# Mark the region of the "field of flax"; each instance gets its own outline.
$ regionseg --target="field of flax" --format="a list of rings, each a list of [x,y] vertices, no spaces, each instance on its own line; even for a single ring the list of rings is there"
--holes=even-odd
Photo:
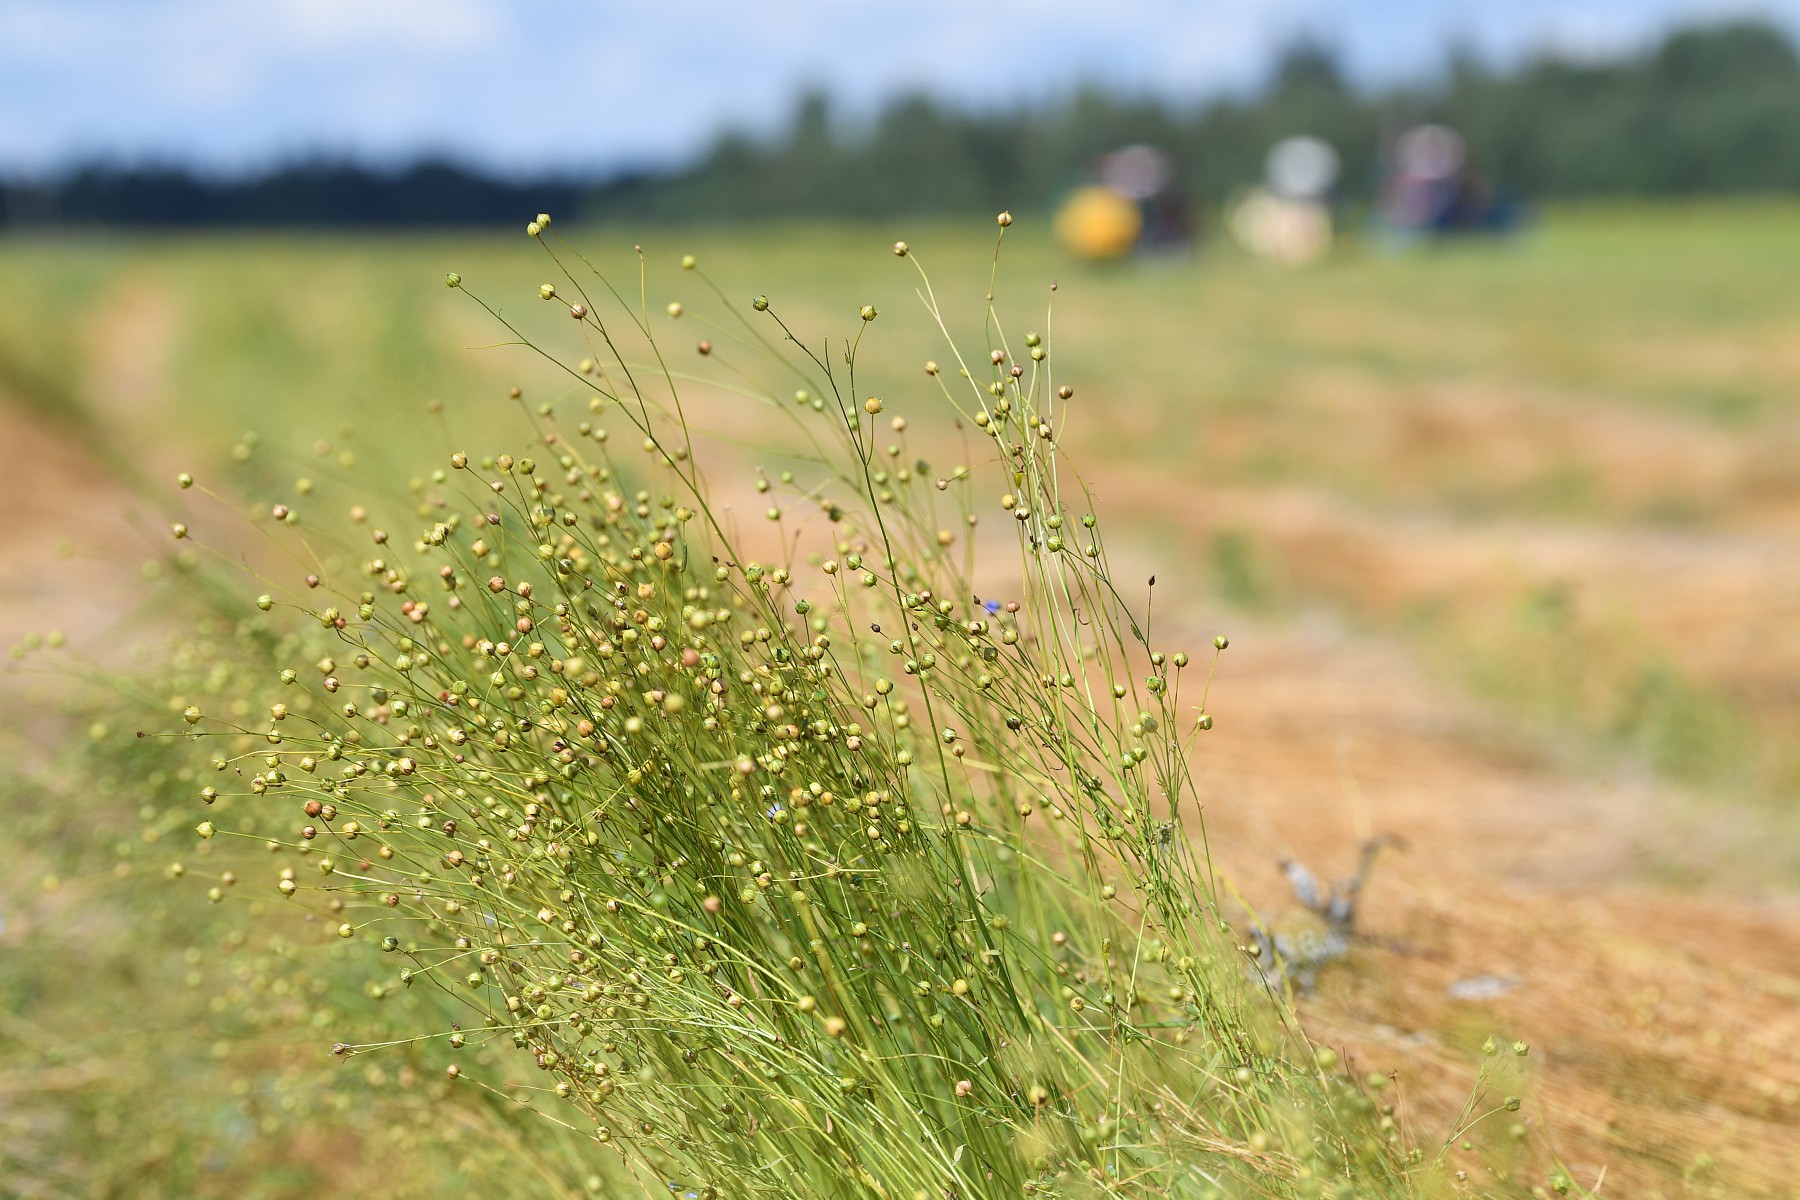
[[[0,1119],[41,1194],[105,1193],[166,1179],[167,1193],[515,1185],[526,1195],[609,1190],[629,1160],[649,1186],[744,1189],[677,1120],[730,1103],[739,1138],[800,1136],[794,1160],[766,1153],[761,1185],[787,1189],[781,1163],[836,1180],[924,1170],[971,1195],[1170,1183],[1171,1161],[1213,1163],[1188,1182],[1240,1194],[1221,1170],[1268,1180],[1273,1194],[1336,1178],[1311,1145],[1356,1161],[1357,1125],[1396,1100],[1404,1137],[1371,1161],[1418,1186],[1593,1186],[1605,1195],[1781,1195],[1795,1165],[1780,1132],[1793,1119],[1794,284],[1778,269],[1796,235],[1791,210],[1768,208],[1556,214],[1530,241],[1390,260],[1349,256],[1316,271],[1279,274],[1217,252],[1194,266],[1095,273],[1058,261],[1028,222],[1010,232],[996,285],[988,233],[966,230],[668,231],[646,241],[648,292],[639,303],[634,242],[606,230],[570,240],[590,252],[661,346],[651,405],[679,390],[683,438],[647,455],[619,379],[581,373],[607,347],[579,343],[570,303],[587,303],[517,235],[490,241],[19,242],[7,247],[0,384],[19,468],[6,482],[19,580],[0,614],[22,660],[6,688],[29,706],[15,762],[24,865],[5,886],[11,972]],[[630,969],[659,987],[700,986],[690,956],[785,937],[761,993],[720,961],[707,994],[769,1006],[770,1032],[791,1053],[814,1040],[816,1079],[788,1063],[735,1063],[779,1074],[781,1089],[824,1077],[830,1055],[870,1052],[794,1109],[766,1113],[692,1088],[694,1109],[638,1115],[628,1101],[712,1069],[680,1032],[655,1057],[597,1030],[573,1052],[533,1037],[535,971],[444,894],[243,845],[222,833],[277,812],[264,841],[342,836],[294,809],[307,780],[342,779],[294,697],[337,677],[333,721],[352,685],[394,730],[394,646],[354,686],[318,665],[366,651],[305,646],[295,610],[329,605],[292,576],[321,573],[347,620],[367,589],[407,637],[418,595],[381,592],[388,567],[422,571],[413,549],[439,496],[467,524],[482,486],[513,541],[489,537],[489,560],[446,559],[470,608],[446,612],[441,575],[423,618],[599,630],[577,610],[557,615],[556,575],[519,532],[533,529],[535,480],[563,491],[571,443],[614,476],[623,509],[610,515],[643,546],[704,546],[667,593],[634,603],[694,638],[699,605],[746,623],[717,663],[686,670],[722,682],[868,649],[883,673],[841,673],[818,718],[933,784],[928,800],[893,818],[895,786],[826,786],[815,805],[707,743],[707,690],[629,716],[682,734],[676,776],[761,839],[814,839],[884,789],[890,820],[909,822],[979,900],[958,930],[1033,950],[998,995],[945,959],[894,958],[853,868],[793,887],[771,848],[699,845],[732,888],[687,895],[654,873],[694,853],[626,827],[642,852],[619,883],[722,920],[728,903],[776,915],[731,937],[668,915],[627,932],[710,944],[660,945]],[[1298,1002],[1310,1047],[1260,1001],[1167,1022],[1153,1008],[1254,995],[1241,957],[1247,909],[1289,904],[1275,864],[1346,874],[1364,837],[1404,836],[1410,848],[1382,859],[1363,898],[1364,938]],[[981,386],[1014,363],[1038,378],[1026,331],[1074,396],[1049,416],[1058,459],[1066,447],[1088,484],[1059,472],[1055,504],[1031,503],[889,239],[909,236],[930,263],[944,321]],[[933,1024],[911,995],[858,997],[832,973],[868,961],[927,984],[933,1001],[979,1008],[1016,987],[1079,1032],[1049,1050],[1042,1026],[987,1034],[1045,1059],[989,1057],[1004,1083],[992,1096],[972,1066],[975,1031]],[[1074,657],[1066,669],[962,678],[969,710],[940,712],[912,639],[985,624]],[[364,844],[433,867],[444,822],[500,821],[487,837],[572,823],[556,797],[471,798],[483,816],[442,816],[429,832],[393,803],[349,817]],[[1149,963],[1126,1024],[1181,1026],[1193,1039],[1157,1069],[1110,1083],[1066,1068],[1133,1058],[1116,1036],[1087,1031],[1126,997],[1108,973]],[[935,1157],[926,1139],[858,1149],[844,1107],[881,1101],[941,1129],[948,1113],[984,1112],[982,1130]],[[1048,771],[1017,756],[1048,751],[1024,721],[1069,692],[1117,744],[1094,738],[1081,771]],[[1033,581],[1032,539],[1080,567],[1092,511],[1122,604]],[[1062,807],[1082,827],[1048,818],[1034,771],[1082,796],[1082,772],[1123,800],[1134,777],[1153,781],[1139,810]],[[428,755],[339,739],[340,754],[414,767],[374,783],[445,800]],[[548,1096],[560,1082],[627,1112],[607,1135],[636,1158],[591,1158],[594,1111],[564,1112]],[[1156,888],[1235,923],[1181,951]],[[482,987],[399,960],[461,936]],[[172,657],[170,591],[219,606],[214,636],[183,634]],[[35,703],[84,681],[129,695],[75,720]],[[1146,865],[1186,861],[1204,801],[1214,868],[1160,883]],[[271,582],[182,563],[170,523]],[[1220,727],[1188,748],[1213,636],[1231,631],[1207,707]],[[883,875],[887,913],[927,914],[912,868]],[[440,281],[453,268],[570,377]],[[1466,1149],[1457,1129],[1483,1063],[1503,1082],[1470,1115],[1488,1114]],[[1067,877],[1021,911],[1024,862],[1035,853]],[[869,525],[887,490],[908,510],[899,554]],[[315,773],[227,744],[277,731]],[[393,560],[356,587],[312,554]],[[198,790],[243,791],[268,769],[284,779],[256,803],[224,797],[206,811]],[[513,917],[543,942],[563,887]],[[1191,662],[1179,698],[1150,693],[1178,647]],[[516,999],[527,1016],[469,1020],[454,1006]],[[114,1130],[104,1162],[71,1157],[87,1127]],[[128,736],[190,728],[214,740],[197,746]],[[517,1121],[523,1097],[576,1128]],[[1529,1058],[1484,1058],[1484,1041],[1530,1043]],[[605,1061],[609,1075],[559,1078],[559,1067]],[[190,470],[226,507],[171,484]],[[1115,879],[1084,856],[1128,851]],[[816,921],[799,945],[795,892]]]

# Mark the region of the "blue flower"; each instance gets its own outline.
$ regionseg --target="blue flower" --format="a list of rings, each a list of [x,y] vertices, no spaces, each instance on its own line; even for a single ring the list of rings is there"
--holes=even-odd
[[[989,615],[996,614],[1002,606],[998,600],[989,600],[985,601],[984,606]]]

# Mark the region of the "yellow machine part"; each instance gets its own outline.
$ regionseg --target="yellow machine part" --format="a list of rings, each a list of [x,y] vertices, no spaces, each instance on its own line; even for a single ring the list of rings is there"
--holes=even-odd
[[[1100,186],[1084,186],[1071,193],[1055,215],[1054,228],[1058,241],[1071,253],[1080,258],[1096,260],[1121,258],[1132,251],[1142,230],[1142,218],[1137,206],[1111,189]]]

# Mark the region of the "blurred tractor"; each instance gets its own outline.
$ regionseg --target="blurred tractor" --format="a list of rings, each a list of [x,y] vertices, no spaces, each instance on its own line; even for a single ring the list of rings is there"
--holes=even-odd
[[[1089,260],[1111,260],[1123,258],[1132,253],[1142,230],[1142,217],[1136,205],[1110,188],[1090,183],[1072,191],[1057,211],[1054,223],[1056,237],[1066,250],[1076,257]]]
[[[1396,139],[1389,156],[1388,170],[1376,207],[1377,226],[1392,242],[1462,234],[1508,232],[1523,222],[1523,206],[1503,195],[1469,165],[1466,141],[1455,131],[1445,126],[1426,124],[1409,130]]]
[[[1290,265],[1299,265],[1315,261],[1330,251],[1333,242],[1334,224],[1331,202],[1339,171],[1337,151],[1321,139],[1298,135],[1281,140],[1271,149],[1265,164],[1265,183],[1246,194],[1231,208],[1227,222],[1237,240],[1255,256]]]
[[[1094,181],[1072,190],[1057,211],[1053,227],[1058,240],[1073,256],[1090,261],[1119,260],[1131,255],[1186,250],[1192,243],[1192,231],[1186,204],[1175,183],[1174,165],[1167,154],[1148,145],[1131,145],[1104,156],[1096,165]]]

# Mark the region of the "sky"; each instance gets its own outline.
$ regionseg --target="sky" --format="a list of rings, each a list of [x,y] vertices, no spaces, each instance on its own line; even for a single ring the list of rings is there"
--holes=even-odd
[[[0,0],[0,174],[38,174],[90,159],[178,162],[229,174],[314,154],[398,165],[435,153],[498,172],[595,171],[670,164],[696,153],[728,125],[760,132],[780,127],[802,88],[822,86],[850,113],[867,112],[898,90],[919,90],[972,106],[1054,97],[1087,82],[1183,100],[1254,87],[1281,46],[1308,35],[1336,48],[1354,79],[1371,84],[1418,77],[1437,66],[1452,43],[1502,63],[1546,48],[1590,58],[1630,51],[1677,23],[1760,14],[1800,33],[1800,0],[906,0],[640,0],[634,3],[561,0]]]

